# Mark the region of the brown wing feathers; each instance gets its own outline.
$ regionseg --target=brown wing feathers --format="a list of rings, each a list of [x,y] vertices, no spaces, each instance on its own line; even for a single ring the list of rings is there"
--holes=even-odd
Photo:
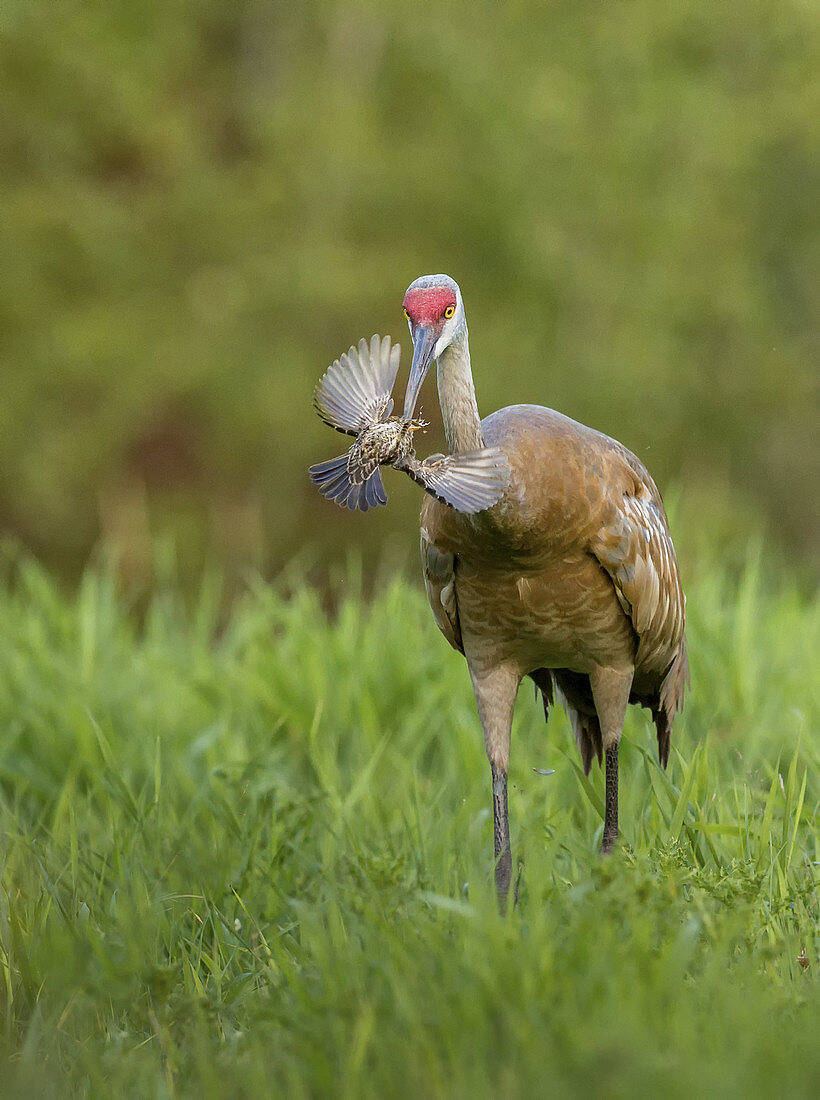
[[[642,483],[634,493],[625,494],[621,505],[593,541],[592,551],[612,579],[619,602],[631,619],[638,641],[636,660],[636,700],[652,708],[657,728],[661,764],[666,765],[669,749],[669,733],[674,715],[681,708],[688,675],[684,631],[685,603],[667,519],[653,483]],[[649,673],[663,676],[659,690],[649,698],[640,692],[641,678]]]

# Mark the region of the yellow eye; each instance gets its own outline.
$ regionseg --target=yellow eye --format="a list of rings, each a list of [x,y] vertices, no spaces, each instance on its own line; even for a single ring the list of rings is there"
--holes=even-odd
[[[411,319],[410,315],[406,307],[403,311],[405,317],[409,322]]]
[[[452,318],[455,312],[455,305],[450,305],[445,309],[444,314],[444,318],[448,319]]]

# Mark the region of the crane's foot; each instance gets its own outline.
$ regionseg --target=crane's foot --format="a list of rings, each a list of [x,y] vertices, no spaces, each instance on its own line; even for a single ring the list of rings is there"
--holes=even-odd
[[[618,755],[619,745],[616,741],[605,750],[606,769],[605,790],[605,813],[603,837],[600,852],[601,856],[611,854],[615,847],[619,838],[618,817]]]

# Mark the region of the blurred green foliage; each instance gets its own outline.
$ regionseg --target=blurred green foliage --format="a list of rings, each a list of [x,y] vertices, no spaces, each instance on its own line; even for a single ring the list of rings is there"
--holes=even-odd
[[[305,466],[342,448],[310,412],[311,389],[327,364],[353,341],[376,330],[403,337],[403,288],[420,273],[447,270],[464,288],[482,411],[519,401],[547,403],[616,436],[645,459],[661,484],[680,485],[686,525],[742,524],[744,514],[767,513],[797,557],[810,555],[820,533],[809,501],[820,476],[816,428],[819,309],[817,201],[820,189],[820,7],[795,0],[658,4],[654,0],[423,4],[314,0],[290,5],[248,0],[121,0],[113,2],[6,0],[0,9],[2,124],[0,128],[0,313],[3,383],[0,411],[0,522],[69,576],[102,535],[121,544],[136,576],[150,568],[151,535],[171,527],[193,566],[209,553],[228,565],[272,568],[308,544],[366,541],[365,553],[410,543],[419,491],[390,477],[391,507],[377,516],[345,516],[321,500],[306,480]]]

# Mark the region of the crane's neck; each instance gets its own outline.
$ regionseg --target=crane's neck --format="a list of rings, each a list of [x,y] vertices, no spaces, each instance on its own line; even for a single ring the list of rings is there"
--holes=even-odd
[[[463,453],[482,448],[484,443],[471,370],[468,336],[465,330],[444,350],[438,360],[437,375],[439,398],[448,446],[450,453]]]

